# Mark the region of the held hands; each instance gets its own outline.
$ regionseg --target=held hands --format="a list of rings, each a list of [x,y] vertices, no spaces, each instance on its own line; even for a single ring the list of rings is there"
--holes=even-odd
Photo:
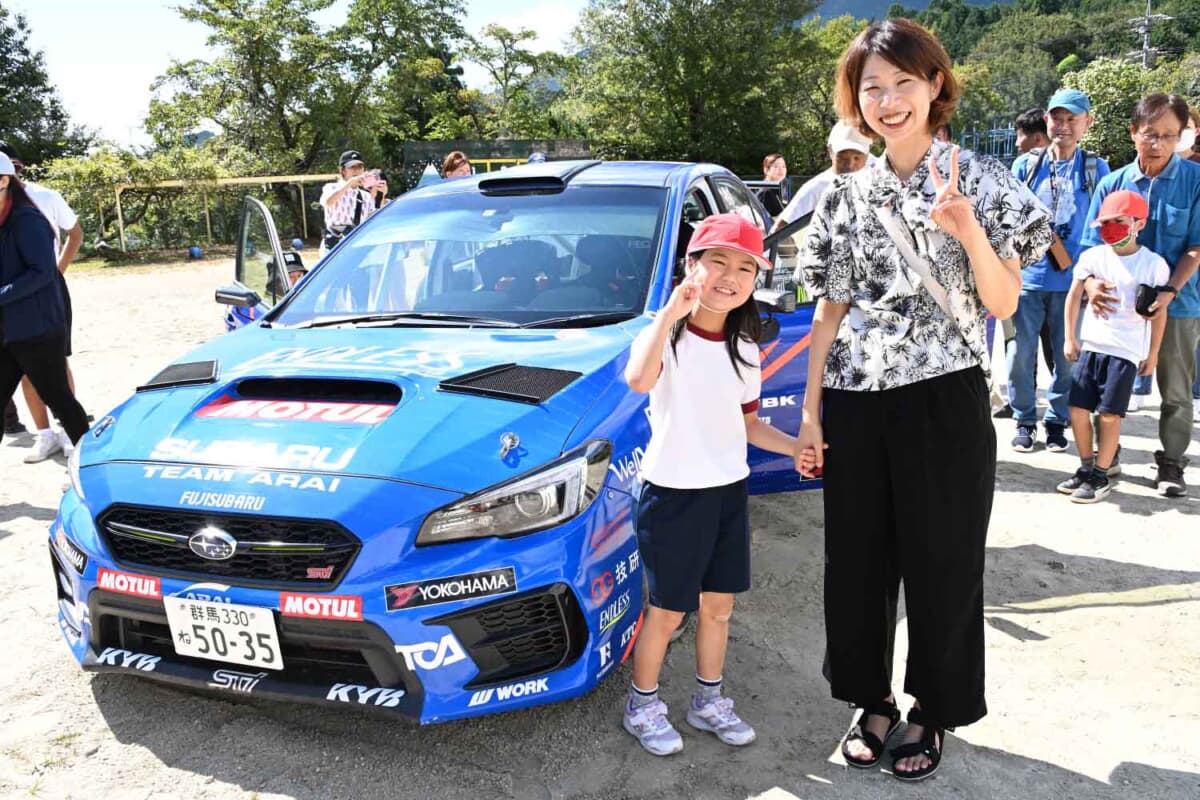
[[[1154,374],[1157,363],[1157,355],[1155,354],[1142,361],[1139,365],[1138,375],[1142,377],[1149,377]]]
[[[1074,362],[1078,360],[1081,350],[1079,341],[1072,337],[1065,342],[1064,347],[1064,354],[1069,361]]]
[[[693,274],[684,279],[672,292],[667,304],[660,310],[660,316],[665,317],[667,322],[673,323],[688,316],[694,309],[699,300],[701,291],[701,285],[697,275]]]
[[[959,146],[954,146],[951,150],[951,159],[948,180],[943,180],[932,152],[927,164],[936,192],[934,205],[931,210],[932,221],[946,233],[963,243],[981,229],[970,200],[958,191],[959,172],[958,165]]]
[[[824,443],[822,426],[817,421],[804,421],[801,425],[794,447],[794,454],[795,467],[802,477],[809,478],[819,477],[823,473],[824,450],[828,449],[828,444]]]

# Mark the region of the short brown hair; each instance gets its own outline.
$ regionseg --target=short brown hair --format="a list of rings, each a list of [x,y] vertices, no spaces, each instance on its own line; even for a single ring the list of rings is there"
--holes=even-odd
[[[461,151],[456,150],[449,153],[445,158],[442,165],[442,175],[444,176],[464,165],[470,163],[468,157]]]
[[[1142,98],[1137,104],[1133,112],[1132,125],[1137,128],[1150,123],[1164,113],[1172,113],[1180,123],[1182,129],[1187,127],[1189,119],[1189,109],[1186,100],[1178,94],[1152,93]]]
[[[878,137],[877,133],[868,126],[862,114],[858,94],[864,65],[869,56],[877,55],[907,73],[933,81],[940,72],[943,80],[941,90],[930,106],[928,128],[931,133],[950,121],[958,104],[960,88],[953,74],[951,60],[945,48],[930,31],[909,19],[896,18],[873,23],[861,32],[848,47],[839,61],[835,91],[835,109],[840,117],[857,125],[864,135]]]
[[[1193,107],[1189,106],[1189,117],[1192,123],[1198,128],[1200,128],[1200,108]]]
[[[764,157],[762,167],[764,175],[777,160],[785,158],[781,153],[771,153]]]

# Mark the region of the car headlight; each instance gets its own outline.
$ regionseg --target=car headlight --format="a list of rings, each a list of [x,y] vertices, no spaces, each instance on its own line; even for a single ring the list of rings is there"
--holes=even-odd
[[[81,500],[84,499],[84,493],[81,485],[80,474],[80,453],[83,440],[81,439],[72,450],[67,462],[67,468],[71,486],[79,496]]]
[[[605,440],[593,440],[531,473],[490,488],[433,512],[423,522],[416,541],[419,546],[476,538],[517,536],[536,532],[562,523],[583,513],[598,495],[605,481],[612,452],[611,443]]]

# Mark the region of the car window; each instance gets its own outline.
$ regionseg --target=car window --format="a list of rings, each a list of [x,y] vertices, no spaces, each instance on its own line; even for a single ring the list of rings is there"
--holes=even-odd
[[[440,194],[399,199],[365,223],[302,286],[276,321],[289,325],[330,316],[416,311],[495,318],[523,324],[565,315],[642,310],[658,250],[667,190],[650,187],[606,187],[582,186],[556,193],[491,196],[475,193]]]
[[[723,178],[718,177],[714,180],[715,186],[721,202],[727,212],[737,214],[752,222],[765,232],[764,222],[757,210],[756,204],[749,190],[742,184]]]

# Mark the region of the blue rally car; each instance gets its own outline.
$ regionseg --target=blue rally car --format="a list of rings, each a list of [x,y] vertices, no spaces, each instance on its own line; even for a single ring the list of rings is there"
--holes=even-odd
[[[352,232],[315,268],[303,275],[296,253],[283,253],[266,207],[248,199],[234,284],[216,293],[245,323],[165,368],[91,429],[70,459],[71,483],[49,535],[61,633],[82,668],[257,696],[369,707],[429,723],[565,700],[588,692],[628,657],[638,633],[644,586],[631,515],[642,450],[648,440],[647,397],[630,392],[622,377],[631,340],[668,297],[694,223],[712,213],[735,211],[766,227],[762,206],[732,173],[712,165],[576,161],[524,166],[427,187],[399,198]],[[798,428],[812,307],[796,303],[788,269],[776,269],[757,292],[770,334],[763,344],[763,413],[786,431]],[[818,484],[801,481],[787,458],[752,450],[753,492],[785,491]]]

